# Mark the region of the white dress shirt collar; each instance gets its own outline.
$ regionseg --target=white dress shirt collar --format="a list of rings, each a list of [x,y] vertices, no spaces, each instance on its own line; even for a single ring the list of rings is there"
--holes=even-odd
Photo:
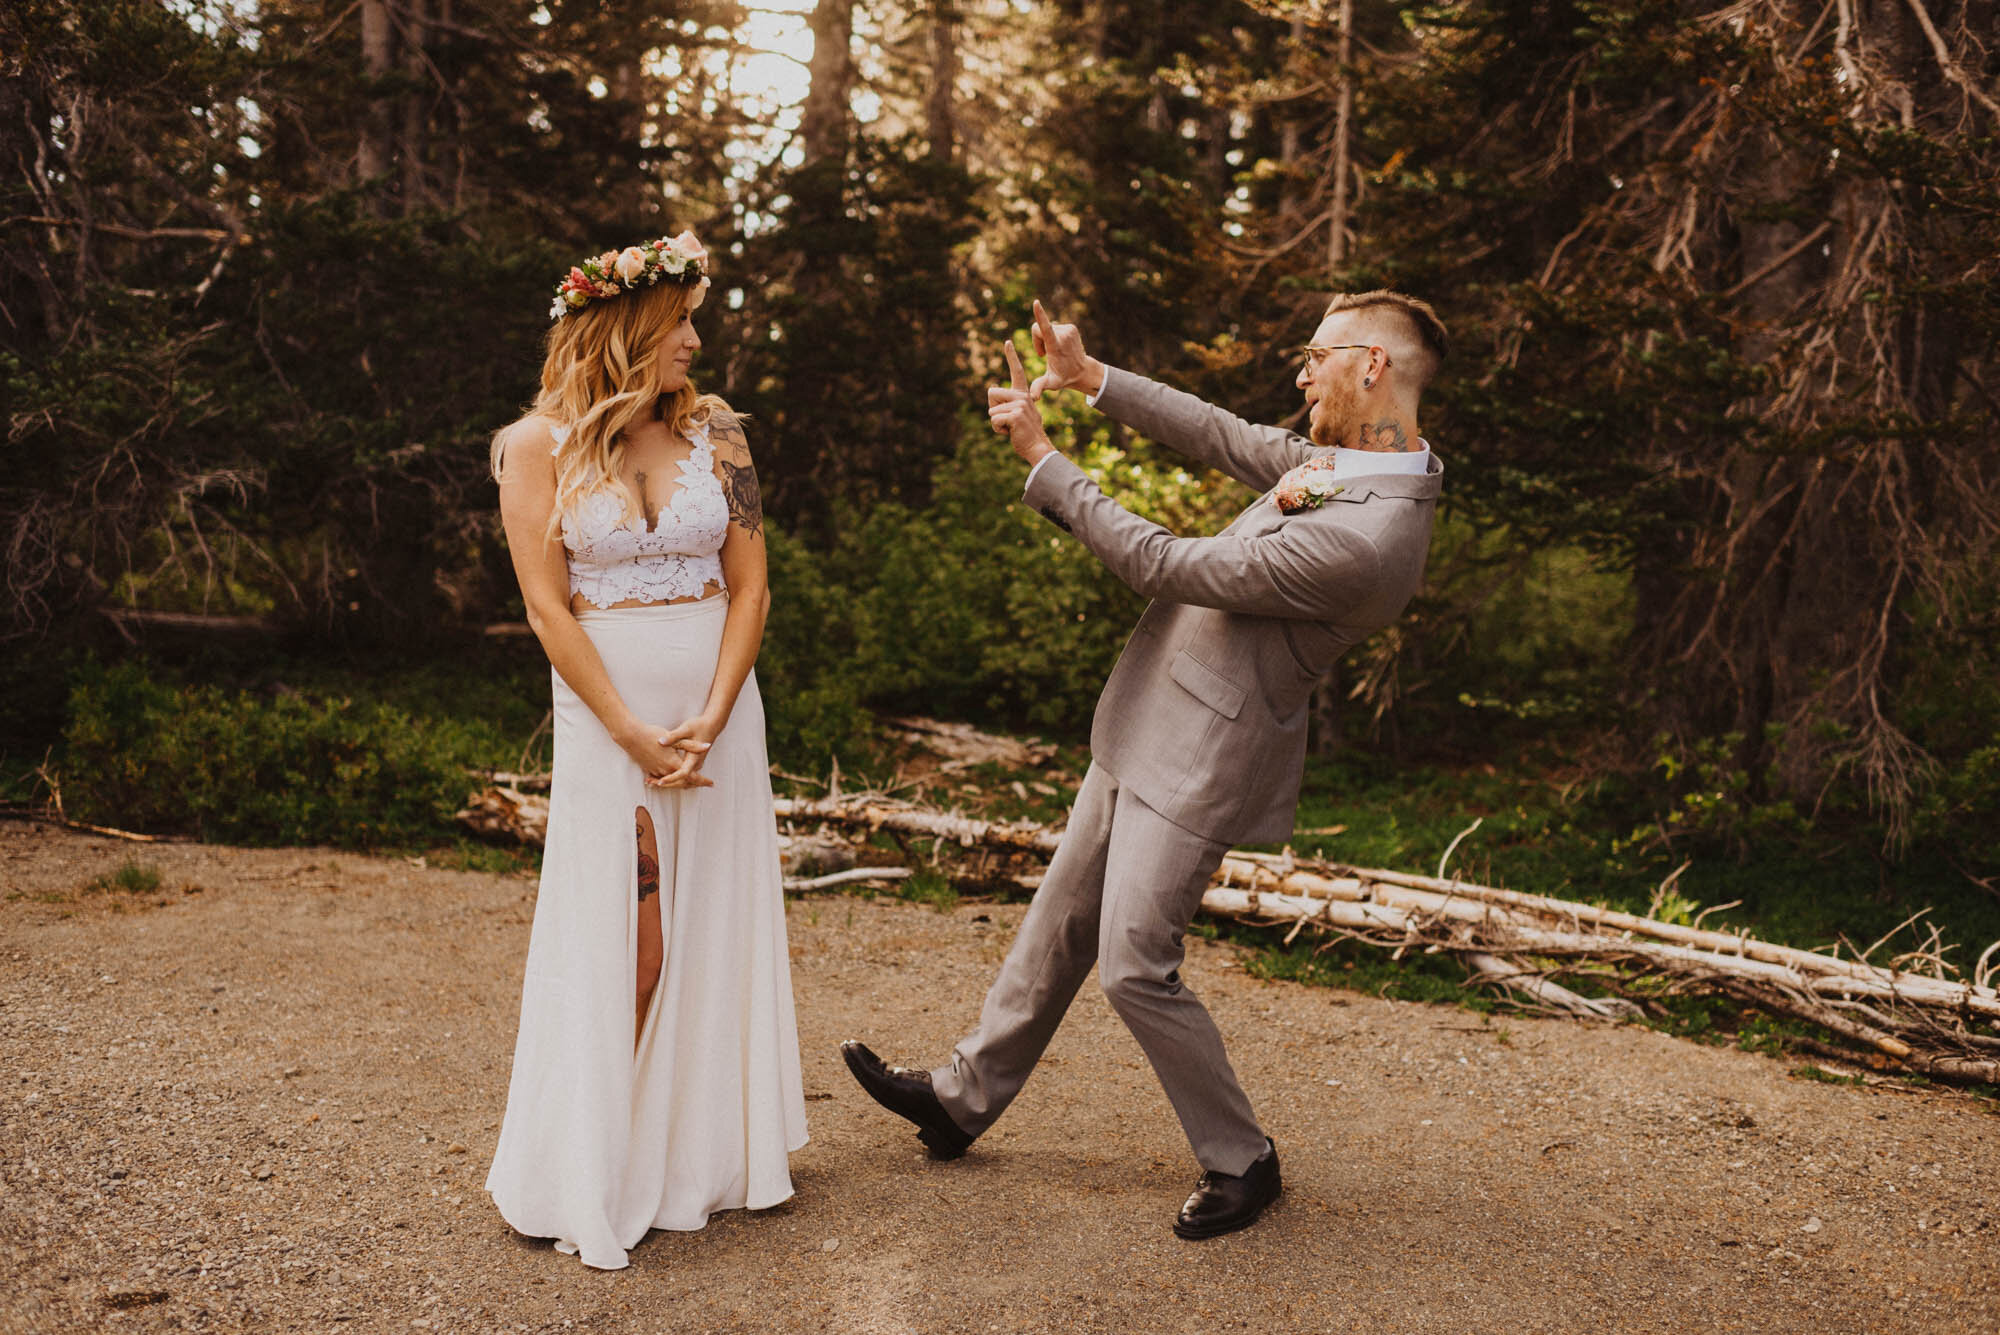
[[[1419,438],[1419,449],[1411,451],[1373,451],[1337,446],[1333,451],[1335,478],[1390,474],[1425,474],[1429,471],[1430,449],[1426,440]]]

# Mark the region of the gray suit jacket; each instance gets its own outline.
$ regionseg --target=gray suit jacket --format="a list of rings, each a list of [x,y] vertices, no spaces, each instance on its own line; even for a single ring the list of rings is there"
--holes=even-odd
[[[1068,458],[1052,457],[1032,477],[1026,501],[1086,545],[1121,580],[1152,601],[1133,632],[1100,697],[1092,729],[1093,758],[1147,804],[1187,830],[1227,843],[1284,841],[1294,831],[1311,691],[1347,648],[1394,621],[1421,584],[1443,470],[1433,455],[1429,472],[1340,478],[1345,490],[1318,508],[1283,514],[1268,492],[1286,471],[1324,451],[1297,434],[1248,422],[1192,396],[1109,367],[1096,408],[1135,430],[1266,492],[1215,538],[1182,538],[1123,509]]]

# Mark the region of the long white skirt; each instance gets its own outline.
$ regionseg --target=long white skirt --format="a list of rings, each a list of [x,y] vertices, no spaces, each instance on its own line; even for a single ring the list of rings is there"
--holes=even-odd
[[[518,1036],[506,1111],[487,1187],[506,1222],[525,1235],[549,1238],[593,1268],[617,1269],[649,1228],[696,1230],[718,1209],[771,1207],[792,1195],[787,1156],[807,1139],[763,709],[753,674],[702,767],[713,788],[650,790],[638,768],[560,675],[553,673],[554,763],[547,842],[527,961]],[[713,679],[728,600],[715,597],[697,602],[587,612],[578,617],[624,701],[640,718],[670,728],[700,712]],[[638,930],[636,808],[650,811],[659,849],[665,965],[636,1047],[633,1042]]]

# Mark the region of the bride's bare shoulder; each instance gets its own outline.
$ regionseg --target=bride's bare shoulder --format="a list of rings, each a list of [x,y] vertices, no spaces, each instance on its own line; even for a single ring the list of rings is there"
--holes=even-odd
[[[492,447],[492,462],[495,479],[502,483],[552,478],[554,473],[553,457],[558,447],[558,428],[554,420],[543,414],[530,414],[504,426],[494,436]]]

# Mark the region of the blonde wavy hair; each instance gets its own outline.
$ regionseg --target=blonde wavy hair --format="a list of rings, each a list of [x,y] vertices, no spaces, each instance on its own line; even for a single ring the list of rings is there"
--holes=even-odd
[[[639,513],[639,499],[619,476],[624,431],[637,420],[656,415],[682,437],[717,420],[735,420],[721,397],[697,392],[690,380],[671,393],[662,386],[661,344],[694,309],[698,288],[665,282],[611,300],[595,302],[553,323],[547,337],[540,389],[525,417],[540,416],[570,431],[556,451],[557,490],[547,531],[554,537],[571,506],[603,488],[616,488],[624,497],[627,520]],[[500,480],[503,455],[518,422],[496,433],[489,458],[494,478]]]

